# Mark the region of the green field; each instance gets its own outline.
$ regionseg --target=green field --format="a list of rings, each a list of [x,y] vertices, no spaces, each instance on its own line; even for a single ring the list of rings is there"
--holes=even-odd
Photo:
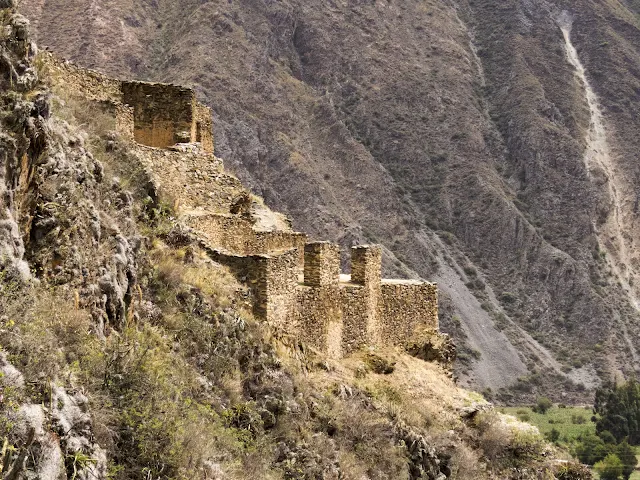
[[[554,406],[548,410],[546,414],[534,413],[530,407],[502,407],[498,408],[499,412],[515,416],[522,421],[529,423],[537,427],[543,435],[549,432],[554,428],[561,433],[558,443],[568,447],[579,435],[586,433],[595,433],[595,424],[590,420],[593,414],[591,408],[573,407],[561,408]],[[640,480],[640,472],[636,471],[631,475],[630,480]],[[573,423],[580,417],[584,418],[585,423]],[[594,471],[595,478],[598,478]]]
[[[568,445],[581,434],[586,433],[595,433],[595,424],[590,420],[593,414],[591,408],[575,407],[558,408],[556,405],[548,410],[546,414],[534,413],[530,407],[503,407],[499,408],[500,412],[515,416],[522,421],[529,423],[537,427],[544,436],[554,428],[561,434],[558,443]],[[581,421],[585,423],[576,423]]]

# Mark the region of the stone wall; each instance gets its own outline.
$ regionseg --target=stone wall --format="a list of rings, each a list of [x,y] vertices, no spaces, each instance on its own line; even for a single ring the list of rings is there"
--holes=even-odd
[[[351,284],[345,284],[341,286],[337,297],[340,301],[343,316],[342,349],[344,353],[348,354],[360,348],[366,344],[376,345],[379,342],[372,342],[369,337],[370,325],[375,319],[376,308],[372,303],[372,298],[366,288],[362,286]]]
[[[114,112],[116,116],[117,131],[126,138],[132,138],[140,144],[153,147],[164,148],[180,143],[189,143],[200,142],[203,151],[213,153],[214,146],[213,139],[211,109],[197,102],[193,90],[183,87],[166,84],[115,80],[95,71],[80,68],[49,53],[44,52],[43,57],[43,66],[50,75],[63,77],[71,90],[89,101],[110,102],[118,107]],[[128,111],[126,105],[131,108],[132,112]]]
[[[296,249],[292,249],[284,253],[277,255],[255,256],[256,269],[250,280],[256,300],[254,311],[259,316],[275,327],[291,332],[293,326],[293,331],[299,331],[299,326],[290,324],[294,317],[292,314],[296,305],[296,288],[298,280],[298,253]]]
[[[213,129],[211,109],[205,106],[195,102],[194,109],[194,122],[192,132],[192,137],[195,142],[199,142],[203,151],[213,153],[214,151]]]
[[[118,103],[122,102],[121,82],[94,71],[86,69],[80,68],[67,61],[60,59],[52,54],[47,52],[42,52],[42,58],[43,66],[47,73],[55,78],[62,77],[69,90],[89,100],[100,101],[106,101]]]
[[[115,120],[115,128],[117,133],[124,139],[130,141],[134,141],[134,109],[128,105],[120,104],[115,104],[114,110]]]
[[[116,81],[98,73],[78,68],[51,55],[45,55],[45,65],[53,75],[63,75],[75,91],[89,100],[101,103],[113,116],[115,129],[122,136],[142,144],[136,150],[141,164],[151,179],[154,189],[167,199],[171,199],[181,221],[191,228],[212,259],[230,267],[239,279],[247,283],[253,292],[255,314],[273,326],[298,337],[311,347],[333,358],[339,358],[366,345],[396,345],[404,347],[425,332],[438,330],[437,288],[434,283],[381,280],[381,248],[377,246],[355,246],[351,253],[351,276],[341,280],[339,246],[326,242],[306,243],[306,234],[284,230],[262,231],[256,229],[250,219],[233,210],[238,192],[247,194],[239,181],[224,172],[221,162],[213,154],[213,140],[210,109],[197,103],[193,90],[173,85]],[[199,143],[200,147],[176,143]]]
[[[312,287],[305,285],[298,285],[296,289],[296,301],[292,313],[292,321],[290,326],[297,329],[298,335],[306,344],[321,352],[325,353],[331,358],[341,358],[343,354],[342,342],[343,334],[343,313],[342,303],[337,296],[337,284],[334,288],[328,287]]]
[[[366,345],[390,345],[405,346],[426,331],[438,331],[437,285],[416,281],[380,280],[381,249],[377,246],[355,247],[352,251],[352,277],[340,282],[339,263],[340,253],[337,245],[325,242],[317,242],[305,244],[303,265],[299,260],[300,255],[295,248],[282,255],[269,256],[255,264],[256,272],[252,276],[257,286],[257,315],[272,324],[298,336],[309,346],[333,358],[339,358]],[[301,269],[304,273],[304,283],[299,283]]]
[[[194,114],[195,96],[193,90],[172,85],[138,82],[122,82],[123,103],[134,107],[134,135],[136,142],[153,147],[165,148],[176,144],[191,141],[194,122]]]
[[[263,251],[259,252],[251,251],[249,244],[254,240],[255,234],[253,231],[251,223],[237,216],[209,213],[206,214],[190,215],[185,219],[187,224],[192,228],[203,235],[212,246],[241,255],[245,255],[259,253],[267,253]]]
[[[362,299],[363,305],[361,306],[362,310],[359,315],[364,325],[354,325],[358,333],[358,338],[363,339],[364,343],[375,344],[381,343],[381,330],[378,312],[378,306],[380,302],[381,274],[381,270],[382,254],[380,246],[357,246],[352,248],[351,255],[351,283],[358,285],[362,285],[364,291],[358,294]],[[360,330],[363,326],[366,330],[362,338]],[[349,335],[349,329],[345,328],[346,334]],[[350,336],[355,336],[355,333]]]
[[[381,248],[378,246],[357,246],[352,248],[351,255],[351,282],[356,284],[363,285],[379,284],[381,279]]]
[[[307,240],[307,235],[301,232],[277,231],[255,231],[255,238],[248,242],[247,247],[248,251],[253,253],[264,252],[275,252],[295,248],[298,254],[298,264],[302,265],[304,254],[304,246]]]
[[[200,233],[215,247],[241,255],[256,255],[295,249],[298,256],[298,263],[302,265],[302,254],[306,240],[306,235],[298,232],[276,231],[255,231],[251,222],[237,215],[205,213],[207,214],[190,215],[186,217],[186,223],[192,228]]]
[[[387,344],[404,345],[418,332],[425,330],[439,331],[437,286],[431,283],[392,281],[383,281],[381,286],[380,323],[382,327],[382,336]]]
[[[337,286],[339,282],[340,272],[340,251],[337,245],[326,242],[316,242],[312,243],[307,243],[304,247],[304,256],[303,260],[304,264],[304,281],[305,285],[316,287],[331,286]]]

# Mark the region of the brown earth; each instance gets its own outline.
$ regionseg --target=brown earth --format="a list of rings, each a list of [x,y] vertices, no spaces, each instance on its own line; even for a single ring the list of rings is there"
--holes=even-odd
[[[385,246],[385,273],[438,280],[443,294],[442,323],[460,342],[466,381],[479,388],[513,386],[499,398],[505,401],[530,398],[544,390],[560,399],[579,399],[596,378],[623,369],[628,373],[636,369],[637,325],[633,280],[637,259],[635,239],[638,131],[640,4],[636,1],[461,0],[446,2],[426,1],[336,0],[325,2],[238,0],[133,1],[23,0],[20,11],[32,19],[40,44],[82,65],[119,76],[192,85],[214,112],[216,155],[272,207],[291,215],[296,229],[349,246],[357,242],[379,242]],[[566,56],[565,40],[557,20],[565,8],[573,18],[572,40],[601,105],[612,162],[610,172],[588,172],[584,156],[590,117],[584,86]],[[604,229],[615,211],[621,220],[614,243]],[[620,185],[618,197],[612,199],[609,186]]]

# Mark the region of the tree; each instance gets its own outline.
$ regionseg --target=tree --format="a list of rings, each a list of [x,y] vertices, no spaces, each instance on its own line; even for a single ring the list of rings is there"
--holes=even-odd
[[[633,379],[621,385],[615,385],[608,383],[597,389],[594,405],[594,411],[600,415],[600,419],[596,422],[596,430],[598,435],[607,430],[613,435],[618,443],[626,439],[632,445],[640,445],[640,384]]]
[[[546,397],[538,397],[537,402],[533,410],[537,412],[542,414],[546,414],[546,413],[553,405],[552,401],[548,398]]]
[[[623,465],[620,459],[614,454],[609,454],[605,459],[595,464],[594,469],[599,475],[601,480],[618,480],[622,477],[623,473]]]
[[[623,468],[623,472],[622,472],[624,480],[628,480],[634,471],[637,464],[637,460],[634,448],[625,440],[619,444],[616,448],[616,454],[621,461]]]
[[[554,427],[551,431],[546,433],[545,436],[549,441],[555,443],[559,440],[560,436],[560,432],[555,428]]]
[[[597,434],[600,439],[606,444],[610,444],[614,445],[618,443],[616,439],[609,431],[605,430],[606,431],[602,431]]]
[[[608,455],[613,452],[615,446],[607,444],[599,437],[593,434],[589,434],[582,437],[575,450],[576,457],[583,463],[588,465],[592,465],[604,459]]]

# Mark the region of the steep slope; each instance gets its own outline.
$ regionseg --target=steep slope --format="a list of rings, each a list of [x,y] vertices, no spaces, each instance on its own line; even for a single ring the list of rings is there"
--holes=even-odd
[[[308,350],[299,340],[252,317],[252,291],[211,258],[205,243],[195,241],[168,204],[171,199],[157,188],[141,156],[152,151],[191,172],[198,143],[152,149],[123,134],[113,114],[113,102],[86,97],[66,68],[54,69],[29,40],[25,18],[0,4],[0,59],[0,123],[3,218],[0,243],[5,251],[0,267],[0,475],[4,480],[119,479],[278,479],[411,480],[564,478],[591,479],[582,466],[556,460],[557,453],[532,427],[496,413],[479,395],[459,389],[442,366],[413,358],[398,348],[362,350],[344,360],[329,360]],[[219,200],[242,187],[236,182],[209,185]],[[206,151],[205,158],[223,176],[222,165]],[[110,83],[92,82],[93,94]],[[178,195],[191,196],[188,183]],[[264,208],[263,216],[277,217]]]
[[[541,389],[576,393],[619,368],[634,370],[637,316],[633,302],[634,234],[637,174],[634,162],[636,118],[637,5],[612,2],[481,1],[330,2],[322,5],[305,2],[220,1],[92,2],[87,14],[83,1],[25,0],[20,9],[33,20],[40,42],[74,61],[115,74],[192,84],[213,110],[218,153],[227,159],[229,167],[270,205],[289,213],[296,227],[346,245],[371,240],[385,244],[387,272],[438,280],[452,302],[443,297],[443,325],[456,335],[469,368],[467,380],[480,388],[514,386],[517,395],[534,395]],[[573,20],[570,38],[594,94],[601,100],[603,127],[611,153],[609,169],[590,171],[585,161],[594,102],[589,103],[584,81],[577,77],[559,21],[564,9]]]
[[[583,284],[574,294],[559,290],[561,297],[550,297],[553,303],[566,303],[559,317],[547,319],[543,308],[541,326],[563,330],[573,336],[576,329],[591,329],[591,339],[606,338],[609,332],[615,333],[609,346],[611,355],[624,356],[632,361],[636,358],[634,343],[626,330],[637,325],[636,295],[632,288],[637,251],[633,244],[635,236],[635,166],[629,149],[636,141],[632,136],[616,134],[621,123],[628,129],[628,111],[633,111],[636,96],[630,85],[637,84],[636,72],[626,60],[637,56],[637,18],[621,4],[603,5],[587,2],[567,4],[505,2],[498,8],[487,2],[473,2],[469,7],[470,18],[484,18],[483,25],[473,21],[490,88],[488,94],[495,118],[507,144],[510,174],[518,193],[519,206],[553,246],[569,254],[575,269],[563,281]],[[609,89],[615,89],[628,105],[624,110],[607,107],[612,104]],[[582,320],[595,314],[607,319],[598,326]],[[611,50],[605,52],[609,42],[601,37],[603,28],[612,43]],[[577,315],[575,310],[584,307],[589,299],[593,306]],[[600,58],[598,66],[588,64],[590,55]],[[589,42],[582,46],[585,36],[576,33],[587,29]],[[601,77],[600,68],[607,68],[609,81]],[[556,345],[555,350],[561,352],[563,347]],[[600,310],[591,310],[600,303]]]

